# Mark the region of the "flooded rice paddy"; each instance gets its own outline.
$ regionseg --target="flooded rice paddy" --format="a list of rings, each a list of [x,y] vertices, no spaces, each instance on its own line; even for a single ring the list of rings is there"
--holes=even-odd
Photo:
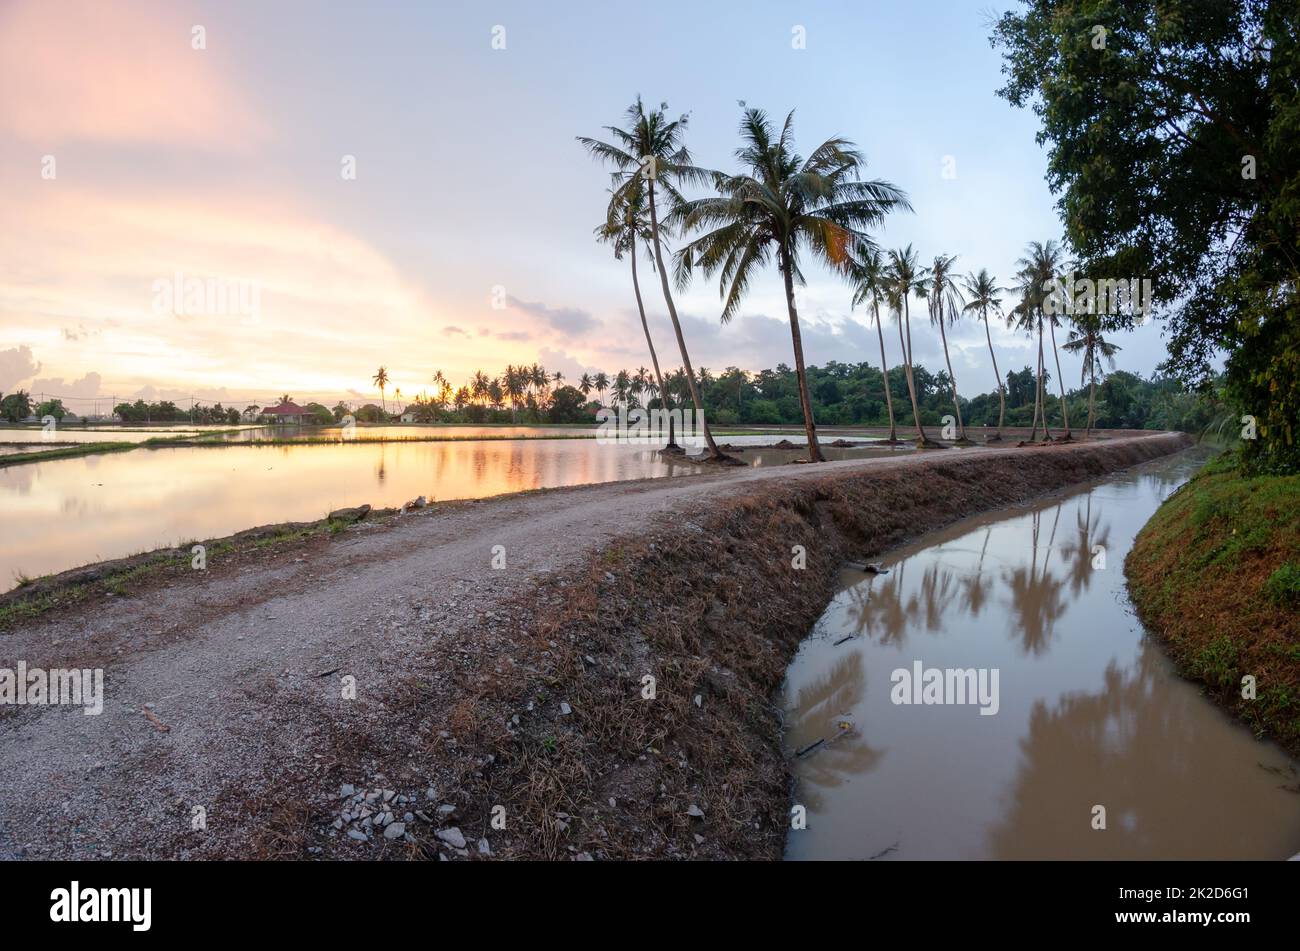
[[[153,448],[32,463],[0,469],[0,592],[16,586],[19,576],[32,577],[193,540],[220,537],[263,524],[321,519],[331,510],[365,504],[380,507],[398,506],[421,495],[432,501],[480,498],[528,490],[646,478],[682,477],[698,474],[702,468],[684,459],[660,456],[653,446],[611,445],[592,438],[547,438],[595,433],[580,427],[360,427],[361,440],[325,445],[235,445]],[[804,454],[796,449],[739,453],[753,466],[791,463]],[[858,458],[911,450],[870,447],[825,450],[829,458]],[[157,429],[94,431],[92,442],[111,434],[140,441],[161,434]],[[431,432],[449,435],[441,441],[367,441],[373,436],[417,436]],[[732,445],[772,444],[773,435],[728,437]],[[277,438],[287,433],[307,437],[330,430],[269,428]],[[267,426],[239,431],[233,438],[241,442],[267,433]],[[194,429],[171,429],[168,433],[194,433]]]

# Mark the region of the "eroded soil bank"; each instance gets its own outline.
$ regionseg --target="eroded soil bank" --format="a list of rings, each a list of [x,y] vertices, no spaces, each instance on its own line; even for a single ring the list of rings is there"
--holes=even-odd
[[[929,529],[1184,448],[1187,436],[1160,434],[1081,444],[720,472],[695,477],[564,489],[461,504],[224,551],[202,571],[150,572],[120,590],[96,592],[13,624],[0,638],[0,666],[105,667],[104,713],[89,717],[67,707],[11,707],[0,714],[0,857],[469,857],[619,858],[650,857],[779,858],[790,791],[774,697],[789,659],[828,601],[844,558],[867,558]]]

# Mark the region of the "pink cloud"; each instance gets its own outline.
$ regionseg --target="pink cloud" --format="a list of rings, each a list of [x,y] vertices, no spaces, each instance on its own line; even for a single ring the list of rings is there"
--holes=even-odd
[[[216,37],[208,36],[208,50],[194,50],[191,45],[192,22],[173,6],[141,3],[118,4],[81,0],[15,0],[0,6],[0,133],[48,145],[77,140],[129,143],[165,142],[202,149],[239,150],[265,138],[269,130],[220,71]]]

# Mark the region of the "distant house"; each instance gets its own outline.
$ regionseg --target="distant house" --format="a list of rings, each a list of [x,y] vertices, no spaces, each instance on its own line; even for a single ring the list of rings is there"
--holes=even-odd
[[[298,405],[291,401],[286,401],[274,407],[262,408],[261,416],[275,423],[291,423],[300,424],[308,420],[312,415],[311,411]]]
[[[413,409],[409,409],[401,414],[400,419],[401,423],[413,423],[417,422],[417,414]]]

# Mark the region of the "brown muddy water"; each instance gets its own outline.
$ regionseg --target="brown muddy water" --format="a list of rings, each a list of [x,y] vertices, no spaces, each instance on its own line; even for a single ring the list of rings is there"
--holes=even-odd
[[[1160,504],[1202,464],[1206,456],[1188,451],[1037,502],[960,521],[881,558],[887,575],[845,571],[840,589],[789,667],[785,689],[786,743],[795,776],[794,805],[806,807],[807,827],[788,833],[788,859],[1285,859],[1300,851],[1300,766],[1273,744],[1259,741],[1176,673],[1159,645],[1145,634],[1128,601],[1122,565],[1136,534]],[[922,670],[976,670],[975,703],[895,703],[919,695],[895,670],[914,674],[919,661]],[[1105,807],[1105,829],[1093,829],[1096,806]],[[978,673],[983,668],[986,703],[980,704]]]

